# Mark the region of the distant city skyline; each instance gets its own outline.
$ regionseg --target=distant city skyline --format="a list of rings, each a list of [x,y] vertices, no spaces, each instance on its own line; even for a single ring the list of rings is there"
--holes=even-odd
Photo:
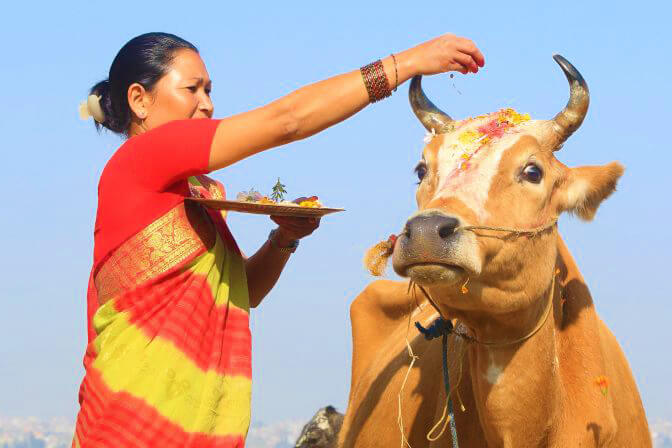
[[[70,448],[74,422],[63,418],[44,420],[34,418],[8,418],[0,415],[0,448]],[[303,426],[309,419],[304,420],[287,420],[266,424],[257,422],[252,424],[246,443],[246,448],[292,448]],[[672,421],[659,421],[651,424],[651,429],[653,441],[653,448],[672,448]]]
[[[40,419],[33,417],[8,417],[0,415],[0,448],[70,448],[74,429],[74,420],[64,418]],[[266,424],[255,421],[251,426],[246,443],[247,448],[293,448],[301,430],[308,419],[304,421],[294,420],[287,420]]]

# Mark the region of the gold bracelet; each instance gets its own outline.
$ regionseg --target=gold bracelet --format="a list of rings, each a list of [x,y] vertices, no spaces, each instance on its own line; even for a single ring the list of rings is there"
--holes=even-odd
[[[395,86],[393,90],[391,91],[396,92],[398,85],[398,78],[397,61],[395,56],[392,52],[391,56],[393,60],[394,64],[395,74]]]

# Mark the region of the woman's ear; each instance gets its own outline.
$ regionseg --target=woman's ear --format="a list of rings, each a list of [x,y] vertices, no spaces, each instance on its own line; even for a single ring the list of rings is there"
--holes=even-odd
[[[137,83],[132,83],[128,89],[128,103],[131,110],[136,117],[142,120],[147,117],[147,106],[149,103],[149,94],[141,84]]]
[[[558,190],[559,212],[566,211],[577,215],[584,220],[592,220],[601,202],[614,192],[618,181],[625,169],[623,165],[617,162],[612,162],[603,166],[584,166],[570,169],[566,179],[561,184]]]

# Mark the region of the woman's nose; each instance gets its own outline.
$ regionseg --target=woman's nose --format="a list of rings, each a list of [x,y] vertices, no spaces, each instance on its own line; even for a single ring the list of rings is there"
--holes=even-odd
[[[214,106],[210,98],[207,95],[201,100],[199,109],[205,113],[211,119],[214,111]]]

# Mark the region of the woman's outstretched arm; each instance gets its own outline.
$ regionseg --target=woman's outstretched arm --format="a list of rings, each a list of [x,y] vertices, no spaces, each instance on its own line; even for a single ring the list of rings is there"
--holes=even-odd
[[[261,151],[308,137],[344,120],[363,108],[369,103],[369,97],[359,70],[355,70],[301,88],[265,106],[224,119],[219,124],[212,143],[208,168],[213,171],[227,166]],[[395,63],[391,56],[381,60],[391,88],[395,88],[395,78],[398,85],[418,74],[428,75],[451,71],[476,73],[484,64],[484,57],[472,41],[449,33],[394,55],[397,61],[395,74]]]

